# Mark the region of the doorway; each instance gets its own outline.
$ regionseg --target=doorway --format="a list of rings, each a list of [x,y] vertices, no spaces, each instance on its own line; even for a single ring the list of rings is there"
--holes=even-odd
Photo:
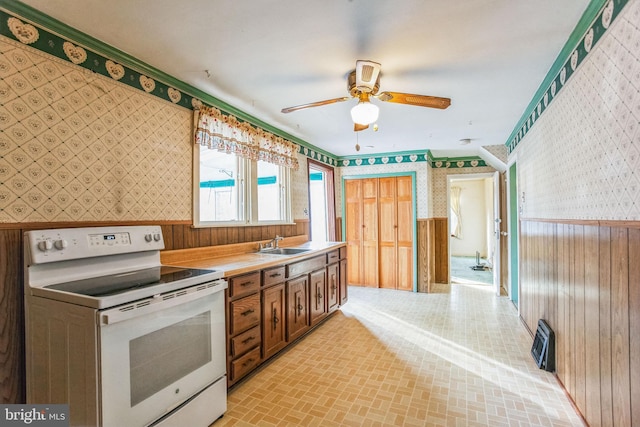
[[[334,171],[332,167],[326,165],[308,158],[308,185],[310,212],[309,211],[310,223],[309,229],[311,241],[336,241],[335,217],[334,178]]]
[[[449,247],[450,283],[475,283],[485,285],[499,295],[501,283],[500,248],[499,242],[500,230],[500,208],[499,173],[491,173],[448,176],[449,236]]]

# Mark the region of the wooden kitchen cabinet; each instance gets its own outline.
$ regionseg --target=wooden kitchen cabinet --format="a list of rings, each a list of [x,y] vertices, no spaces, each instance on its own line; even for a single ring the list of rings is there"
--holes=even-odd
[[[347,302],[348,298],[347,271],[348,267],[347,266],[347,260],[340,260],[339,283],[339,296],[340,302],[338,304],[343,305]]]
[[[309,276],[310,282],[310,324],[313,328],[319,321],[323,319],[327,313],[326,300],[326,275],[325,269],[312,272]]]
[[[327,266],[326,273],[327,286],[326,287],[327,311],[329,313],[333,312],[338,308],[340,301],[340,285],[339,287],[340,279],[340,266],[339,262],[335,262]]]
[[[310,326],[309,319],[309,284],[308,275],[304,275],[286,282],[287,312],[287,341],[291,342],[307,332]]]
[[[230,333],[235,334],[241,332],[251,327],[259,324],[260,320],[260,296],[257,292],[256,294],[241,298],[230,303],[231,320],[230,323]]]
[[[285,320],[284,316],[285,310],[285,287],[283,283],[268,288],[262,291],[263,301],[262,310],[263,340],[262,338],[263,348],[263,356],[266,360],[286,346],[285,327]]]
[[[261,281],[259,272],[254,272],[247,274],[228,278],[229,285],[227,295],[227,360],[228,382],[230,386],[260,364],[261,360],[261,344],[262,340],[261,323],[261,306],[260,289]]]
[[[232,386],[253,371],[265,361],[282,350],[326,319],[329,314],[347,301],[346,263],[347,249],[342,247],[289,263],[283,257],[283,264],[228,278],[229,286],[227,293],[227,335],[228,387]]]

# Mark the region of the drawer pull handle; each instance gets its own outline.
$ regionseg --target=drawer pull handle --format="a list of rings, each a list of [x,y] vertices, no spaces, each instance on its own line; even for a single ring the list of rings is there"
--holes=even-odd
[[[247,316],[255,312],[255,310],[254,309],[251,309],[247,310],[241,313],[242,316]]]
[[[246,344],[255,339],[257,339],[253,336],[250,336],[241,342],[244,344]]]
[[[240,283],[240,286],[243,287],[249,286],[249,285],[253,284],[253,281],[248,281]]]
[[[270,274],[269,277],[272,278],[278,277],[281,276],[281,273],[272,273],[274,274]]]
[[[249,359],[241,365],[244,367],[248,366],[249,365],[255,361],[253,360],[255,359],[251,358]]]

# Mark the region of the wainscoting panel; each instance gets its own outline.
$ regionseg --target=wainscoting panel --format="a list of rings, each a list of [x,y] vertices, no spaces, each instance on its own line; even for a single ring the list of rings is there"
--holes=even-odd
[[[431,285],[435,283],[435,243],[434,239],[435,227],[434,218],[428,219],[419,219],[417,222],[417,258],[418,292],[431,292]]]
[[[626,426],[640,424],[640,313],[640,222],[558,221],[525,220],[521,222],[521,248],[520,271],[521,283],[520,316],[530,331],[534,331],[540,318],[545,319],[556,333],[556,374],[589,425],[615,425]]]
[[[445,216],[444,218],[433,218],[434,224],[434,253],[435,269],[434,273],[435,277],[435,283],[449,283],[449,231],[448,220]]]

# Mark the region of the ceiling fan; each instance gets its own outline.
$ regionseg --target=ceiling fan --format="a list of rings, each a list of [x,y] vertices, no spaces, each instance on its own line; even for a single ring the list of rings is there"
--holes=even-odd
[[[368,128],[369,124],[373,123],[377,120],[379,111],[378,107],[370,102],[370,96],[381,101],[433,108],[444,109],[450,106],[451,100],[447,98],[385,91],[378,94],[380,82],[380,76],[381,64],[365,60],[357,60],[355,69],[348,74],[348,91],[351,96],[331,99],[281,109],[282,113],[288,113],[299,110],[314,107],[327,105],[339,102],[343,102],[358,97],[358,104],[351,109],[351,115],[354,122],[354,131],[360,131]]]

